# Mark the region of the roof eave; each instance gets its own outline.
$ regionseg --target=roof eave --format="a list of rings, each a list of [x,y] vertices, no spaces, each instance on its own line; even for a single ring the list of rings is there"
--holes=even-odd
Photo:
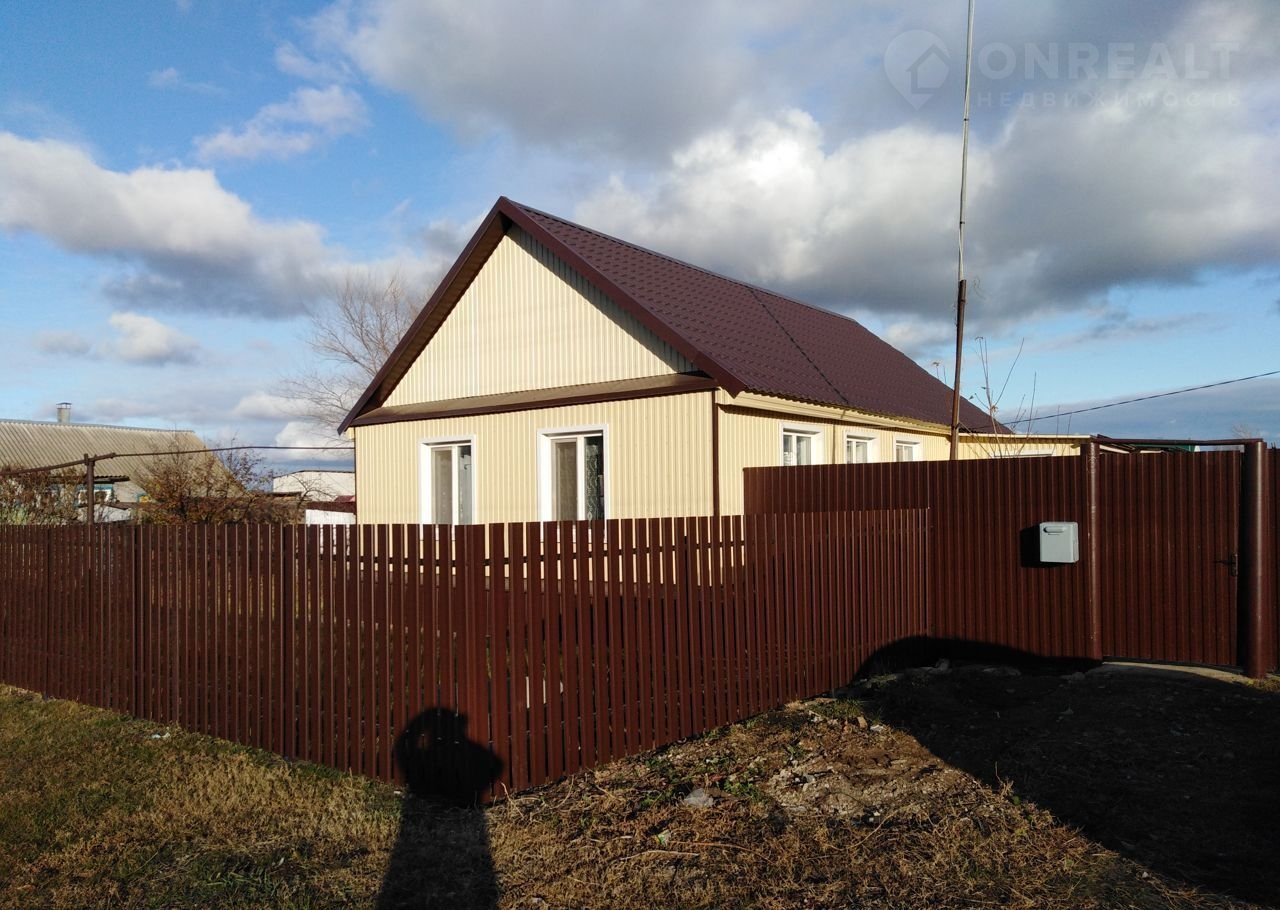
[[[466,273],[475,256],[482,254],[484,259],[474,264],[476,273],[506,232],[502,210],[506,197],[500,197],[466,245],[419,314],[338,427],[338,435],[344,434],[375,399],[406,357],[417,356],[421,349],[413,350],[420,334],[424,332],[433,318],[442,307],[452,308],[457,299],[449,300],[456,288],[458,298],[474,277],[474,271],[469,277]]]

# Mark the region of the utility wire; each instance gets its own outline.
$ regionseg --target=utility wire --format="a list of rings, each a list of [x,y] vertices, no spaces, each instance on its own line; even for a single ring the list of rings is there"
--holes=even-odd
[[[1248,381],[1280,375],[1280,370],[1267,372],[1180,389],[1168,392],[1152,394],[1094,406],[1049,414],[1024,418],[1008,422],[1008,426],[1034,422],[1096,411],[1134,403],[1169,397]]]
[[[58,464],[0,471],[0,478],[67,469],[82,466],[87,460],[103,461],[121,458],[142,457],[140,458],[180,455],[212,453],[253,450],[274,451],[317,451],[338,452],[353,451],[353,446],[292,446],[270,445],[238,445],[209,448],[162,451],[153,451],[89,456],[72,462]]]

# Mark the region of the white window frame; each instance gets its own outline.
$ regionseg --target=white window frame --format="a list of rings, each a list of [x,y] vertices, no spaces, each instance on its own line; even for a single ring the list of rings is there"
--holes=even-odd
[[[854,441],[867,443],[867,463],[875,463],[879,461],[879,438],[864,432],[847,431],[844,436],[844,450],[843,455],[845,464],[853,464],[858,462],[849,461],[848,456],[849,443]]]
[[[453,502],[451,526],[458,526],[459,498],[457,492],[459,461],[456,450],[459,446],[469,445],[471,450],[471,491],[472,523],[474,524],[479,513],[477,458],[476,436],[470,435],[419,439],[419,472],[420,490],[419,513],[420,523],[426,525],[434,524],[433,474],[431,463],[431,452],[439,448],[453,448],[452,468]]]
[[[779,436],[779,459],[778,464],[786,467],[785,454],[785,439],[786,435],[808,436],[811,440],[811,452],[812,458],[811,465],[826,464],[825,435],[825,429],[820,426],[791,423],[786,423],[781,426]]]
[[[584,520],[586,499],[583,487],[585,476],[584,463],[585,447],[580,441],[588,436],[598,435],[603,437],[603,482],[604,506],[602,519],[607,521],[613,508],[612,471],[611,467],[612,447],[608,423],[607,424],[544,428],[538,429],[538,460],[539,520],[545,522],[554,521],[552,464],[552,446],[555,441],[567,438],[577,438],[579,442],[577,449],[578,467],[578,492],[579,520]]]
[[[898,454],[899,447],[909,447],[914,454],[910,462],[900,462],[903,463],[918,462],[923,460],[923,443],[919,438],[901,437],[896,437],[894,440],[893,462],[899,463]]]

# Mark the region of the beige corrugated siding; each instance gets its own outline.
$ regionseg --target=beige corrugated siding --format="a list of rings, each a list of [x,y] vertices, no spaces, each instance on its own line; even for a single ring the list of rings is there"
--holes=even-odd
[[[480,523],[539,520],[538,440],[540,430],[603,426],[606,430],[606,516],[616,518],[711,514],[712,506],[710,446],[711,395],[704,392],[633,400],[446,419],[415,421],[355,428],[358,518],[361,523],[415,523],[421,520],[419,475],[420,453],[423,441],[474,437],[475,520]]]
[[[871,460],[885,462],[894,460],[896,442],[919,442],[921,460],[944,460],[950,457],[949,435],[942,429],[903,421],[895,426],[893,420],[831,407],[794,402],[768,396],[746,394],[733,398],[720,391],[720,465],[721,505],[723,514],[738,514],[743,508],[742,469],[749,467],[775,466],[781,464],[781,442],[783,427],[816,429],[822,433],[821,463],[844,463],[846,436],[872,439]],[[1016,436],[1012,437],[982,437],[961,442],[960,457],[965,459],[1033,455],[1078,455],[1082,440],[1059,437]]]
[[[442,326],[386,400],[390,406],[662,375],[693,370],[689,363],[523,231],[515,227],[500,243]]]
[[[1029,436],[1014,435],[1006,437],[982,437],[968,441],[962,439],[960,449],[960,459],[980,459],[1004,457],[1037,456],[1065,456],[1078,455],[1086,439],[1082,437],[1074,439],[1057,437]]]
[[[738,514],[743,510],[743,470],[748,467],[776,466],[781,464],[782,434],[784,427],[819,430],[821,434],[820,463],[843,463],[846,434],[872,439],[872,459],[878,461],[893,460],[895,441],[909,441],[921,444],[922,460],[946,459],[949,454],[949,443],[945,436],[915,428],[896,429],[859,422],[859,417],[870,420],[868,416],[830,408],[826,417],[818,406],[794,406],[780,399],[768,403],[781,409],[796,407],[797,413],[765,413],[756,410],[746,411],[734,407],[722,408],[720,415],[720,458],[721,506],[723,514]],[[721,393],[721,402],[728,403],[734,401]]]

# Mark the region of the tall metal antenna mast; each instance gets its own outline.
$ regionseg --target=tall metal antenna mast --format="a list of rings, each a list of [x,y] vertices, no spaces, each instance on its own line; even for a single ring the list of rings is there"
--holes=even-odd
[[[958,244],[957,297],[956,308],[956,346],[953,384],[950,448],[950,460],[958,460],[960,387],[965,309],[967,286],[964,269],[964,245],[965,213],[967,197],[967,172],[969,137],[971,85],[971,66],[973,51],[974,17],[976,0],[969,0],[962,139],[962,152]]]

